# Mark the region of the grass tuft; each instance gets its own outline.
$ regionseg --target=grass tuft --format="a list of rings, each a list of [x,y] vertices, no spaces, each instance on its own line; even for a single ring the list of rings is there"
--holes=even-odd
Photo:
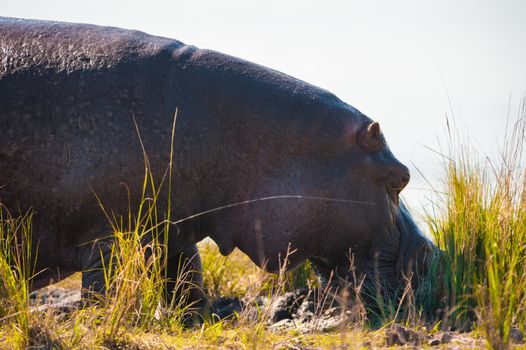
[[[31,227],[32,211],[20,217],[15,217],[0,203],[0,325],[13,345],[18,348],[23,348],[28,345],[29,324],[30,314],[29,293],[33,271],[31,256],[32,252]]]
[[[430,218],[430,228],[438,246],[443,250],[442,261],[436,268],[442,276],[444,322],[458,329],[469,329],[477,321],[486,337],[489,347],[496,349],[508,348],[510,343],[510,333],[515,326],[523,329],[526,318],[526,174],[522,157],[526,140],[526,112],[523,105],[520,116],[513,126],[511,135],[507,140],[497,163],[486,160],[482,163],[476,159],[476,151],[455,139],[450,132],[450,150],[445,162],[447,190],[438,216]]]

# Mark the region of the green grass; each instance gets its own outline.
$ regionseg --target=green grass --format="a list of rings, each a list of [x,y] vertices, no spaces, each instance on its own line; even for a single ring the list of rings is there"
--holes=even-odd
[[[507,140],[498,162],[480,161],[475,151],[451,136],[449,153],[445,159],[446,192],[438,206],[439,214],[430,218],[430,228],[437,244],[444,252],[440,266],[435,266],[442,278],[438,283],[442,283],[443,291],[444,323],[462,329],[470,328],[476,323],[485,335],[490,348],[500,349],[509,347],[511,327],[520,327],[523,332],[526,318],[526,174],[522,157],[526,140],[526,115],[523,107],[521,116],[512,127],[512,132]]]
[[[24,348],[27,344],[30,318],[29,303],[29,292],[33,273],[31,255],[32,250],[31,233],[31,212],[21,217],[13,218],[8,210],[0,204],[0,325],[5,335],[15,348]]]
[[[104,263],[103,270],[105,282],[105,295],[100,298],[100,307],[96,307],[98,316],[95,321],[98,336],[103,344],[120,338],[131,329],[156,331],[173,330],[180,327],[190,305],[186,305],[187,293],[183,292],[168,300],[167,296],[166,283],[168,279],[166,273],[168,239],[172,231],[170,204],[172,192],[171,183],[172,174],[173,140],[175,133],[176,117],[172,129],[172,140],[170,150],[170,162],[165,176],[156,184],[146,152],[143,146],[144,162],[144,180],[141,195],[141,201],[136,212],[129,211],[126,217],[119,216],[106,210],[102,202],[98,202],[113,227],[113,236],[110,242],[110,256],[106,261],[101,257]],[[189,262],[181,260],[180,273],[175,291],[184,289],[187,278],[184,274],[192,273],[192,271],[184,272],[184,266]],[[163,212],[157,206],[163,190],[167,193],[167,209]]]

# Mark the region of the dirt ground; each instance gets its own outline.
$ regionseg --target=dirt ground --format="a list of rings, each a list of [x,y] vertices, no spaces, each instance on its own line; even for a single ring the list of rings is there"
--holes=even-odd
[[[340,335],[353,327],[343,326],[349,323],[351,315],[347,313],[342,313],[338,307],[332,307],[324,308],[323,313],[318,311],[310,292],[305,289],[300,289],[293,292],[289,292],[271,300],[265,297],[261,297],[254,308],[254,317],[258,317],[256,309],[268,308],[268,330],[277,334],[281,334],[293,332],[299,334]],[[423,327],[417,328],[409,328],[399,324],[392,324],[377,330],[362,330],[358,343],[360,348],[369,349],[404,346],[414,348],[467,349],[486,348],[485,340],[475,332],[463,333],[448,331],[427,330]],[[78,281],[74,279],[41,290],[31,294],[31,301],[33,310],[51,308],[67,313],[80,307],[80,293]],[[245,304],[242,298],[222,297],[213,302],[215,309],[221,317],[226,318],[234,312],[241,312],[242,309],[252,307]],[[310,349],[327,348],[326,344],[309,344],[295,343],[288,341],[280,343],[279,338],[272,348],[295,349]],[[524,337],[518,330],[511,335],[513,345],[523,348],[524,344]],[[352,336],[356,337],[356,331],[348,333]],[[357,345],[355,338],[351,343]]]

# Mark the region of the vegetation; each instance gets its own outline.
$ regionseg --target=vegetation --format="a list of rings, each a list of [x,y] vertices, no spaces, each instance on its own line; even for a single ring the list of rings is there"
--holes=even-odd
[[[31,277],[33,274],[31,263],[32,242],[31,241],[31,212],[21,217],[13,218],[8,210],[0,205],[0,326],[5,325],[3,328],[7,333],[8,341],[17,346],[22,347],[26,345],[31,316],[29,306],[29,292],[31,284]]]
[[[441,251],[431,262],[431,272],[422,282],[414,294],[409,285],[399,296],[376,296],[377,305],[367,311],[361,297],[361,284],[359,279],[352,280],[347,293],[338,296],[340,303],[348,306],[342,313],[345,323],[330,332],[290,330],[272,330],[268,327],[269,305],[285,292],[301,287],[320,288],[308,264],[293,272],[270,275],[260,270],[245,256],[237,250],[227,257],[222,257],[214,243],[206,239],[199,247],[203,259],[205,288],[212,299],[224,296],[242,296],[245,305],[252,306],[239,312],[232,318],[215,322],[205,321],[200,327],[186,328],[184,324],[192,306],[185,306],[186,276],[180,276],[177,297],[166,303],[165,244],[170,231],[170,213],[157,210],[157,201],[165,183],[171,184],[169,172],[160,183],[155,183],[145,156],[145,178],[141,205],[126,217],[119,217],[103,209],[114,229],[109,257],[102,268],[105,278],[107,296],[75,311],[59,312],[51,308],[39,309],[31,308],[28,295],[33,274],[31,251],[31,213],[14,219],[6,208],[0,208],[0,348],[24,348],[38,344],[53,348],[133,348],[281,348],[286,349],[316,347],[327,348],[355,348],[398,343],[386,341],[395,323],[402,323],[418,332],[432,333],[451,329],[472,331],[472,337],[482,335],[490,348],[503,349],[511,347],[511,333],[518,330],[524,334],[526,317],[526,174],[522,157],[526,138],[526,114],[525,109],[514,126],[498,162],[481,162],[476,153],[450,133],[449,148],[444,154],[444,165],[446,190],[436,198],[434,212],[428,216],[431,234]],[[258,299],[263,295],[270,301],[260,308]],[[78,285],[78,278],[69,283]]]
[[[526,139],[526,114],[523,106],[521,118],[512,126],[511,136],[506,139],[505,147],[497,164],[488,160],[481,164],[476,157],[476,151],[468,149],[463,143],[454,140],[451,133],[449,157],[445,159],[447,190],[438,206],[439,214],[430,218],[430,228],[437,244],[443,251],[441,266],[434,265],[435,270],[440,271],[441,280],[434,279],[434,288],[441,283],[443,288],[443,323],[461,329],[470,328],[476,320],[486,338],[489,347],[499,349],[509,347],[511,328],[518,327],[524,332],[526,317],[526,172],[522,158]]]

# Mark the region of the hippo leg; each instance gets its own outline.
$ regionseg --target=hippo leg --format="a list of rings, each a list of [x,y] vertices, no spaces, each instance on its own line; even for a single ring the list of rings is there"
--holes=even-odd
[[[199,253],[195,244],[193,244],[179,253],[169,257],[167,263],[167,271],[168,283],[167,285],[168,301],[177,307],[189,307],[191,317],[191,323],[199,322],[204,318],[208,318],[211,313],[211,305],[203,289],[202,267]],[[186,324],[190,320],[185,320]]]
[[[103,267],[109,262],[110,252],[110,245],[106,242],[98,242],[100,243],[93,244],[93,246],[86,250],[84,262],[82,266],[82,274],[81,295],[84,303],[89,303],[97,301],[100,297],[100,296],[105,294],[105,283]]]

